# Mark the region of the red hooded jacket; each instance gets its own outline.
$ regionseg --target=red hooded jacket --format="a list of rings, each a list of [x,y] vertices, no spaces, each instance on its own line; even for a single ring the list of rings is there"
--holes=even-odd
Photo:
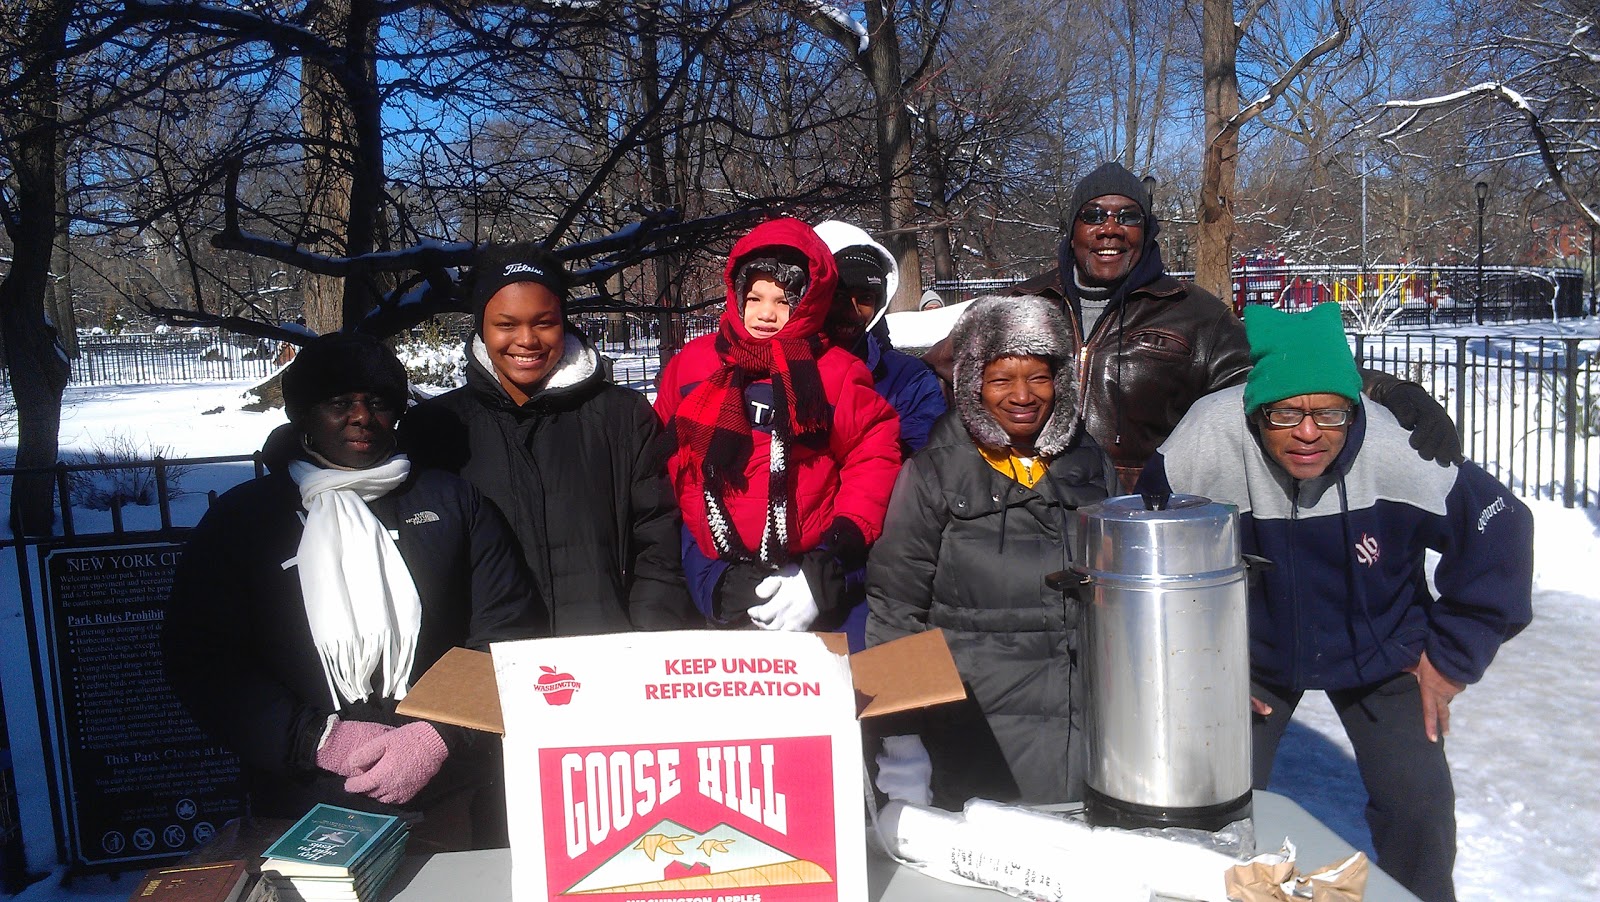
[[[831,416],[825,446],[795,442],[789,448],[788,470],[791,501],[799,528],[789,550],[794,554],[815,548],[836,516],[848,517],[870,545],[880,536],[889,498],[900,466],[899,423],[893,408],[875,391],[870,371],[850,352],[829,346],[817,362]],[[820,334],[833,298],[837,275],[830,251],[810,227],[798,220],[783,218],[759,225],[735,244],[724,273],[727,303],[722,319],[748,340],[735,281],[739,266],[764,248],[783,247],[800,250],[808,261],[808,286],[778,336]],[[747,547],[758,548],[766,522],[771,441],[769,432],[753,428],[754,449],[745,468],[746,489],[725,491],[723,498],[736,531]],[[669,428],[680,403],[705,379],[724,365],[715,347],[716,335],[707,335],[690,341],[665,367],[654,407]],[[685,523],[706,557],[718,557],[707,521],[702,462],[681,446],[667,464]],[[770,379],[751,385],[747,399],[770,387]]]

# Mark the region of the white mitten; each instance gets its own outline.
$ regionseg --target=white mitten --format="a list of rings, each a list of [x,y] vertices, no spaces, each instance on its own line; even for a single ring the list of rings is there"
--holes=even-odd
[[[878,774],[876,780],[877,788],[892,801],[902,801],[921,806],[931,806],[931,788],[932,766],[929,754],[919,736],[909,734],[884,737],[882,750],[877,756]]]
[[[803,631],[808,629],[818,617],[819,610],[806,579],[796,564],[791,563],[761,581],[755,588],[755,595],[768,601],[750,609],[748,613],[752,621],[761,629],[787,631]]]

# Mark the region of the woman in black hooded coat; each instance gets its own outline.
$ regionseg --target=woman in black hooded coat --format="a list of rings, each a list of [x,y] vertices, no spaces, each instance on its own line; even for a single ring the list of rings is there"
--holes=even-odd
[[[869,646],[932,628],[942,628],[969,693],[968,705],[931,709],[903,727],[920,733],[926,752],[909,736],[890,736],[877,786],[893,799],[956,809],[971,797],[1032,803],[1057,803],[1081,800],[1085,772],[1077,599],[1046,584],[1046,577],[1070,565],[1076,508],[1104,500],[1114,479],[1108,460],[1078,421],[1070,328],[1060,309],[1044,299],[987,297],[974,300],[954,328],[954,408],[935,424],[928,444],[903,466],[894,489],[882,537],[870,552],[867,580]]]

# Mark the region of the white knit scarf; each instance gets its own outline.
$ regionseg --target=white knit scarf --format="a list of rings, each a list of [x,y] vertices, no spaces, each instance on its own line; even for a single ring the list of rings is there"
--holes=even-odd
[[[292,461],[288,467],[307,513],[297,554],[298,570],[307,617],[335,707],[365,699],[375,691],[384,698],[403,699],[408,688],[421,621],[420,595],[392,537],[364,502],[384,496],[404,483],[410,472],[409,458],[398,454],[378,466],[359,470],[327,469],[303,460]]]

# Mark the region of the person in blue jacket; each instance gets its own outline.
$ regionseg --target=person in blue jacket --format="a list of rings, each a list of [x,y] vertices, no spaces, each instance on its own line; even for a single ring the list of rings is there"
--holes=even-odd
[[[948,409],[943,387],[934,371],[918,358],[893,348],[885,319],[889,302],[899,286],[899,267],[893,255],[860,228],[835,219],[819,223],[814,229],[831,251],[840,274],[834,304],[824,327],[830,344],[849,350],[869,366],[877,392],[891,404],[900,418],[900,436],[903,456],[907,458],[927,444],[932,425]]]
[[[839,275],[832,307],[823,328],[829,344],[849,351],[865,363],[872,375],[876,392],[891,404],[899,418],[901,455],[907,458],[927,444],[933,424],[948,409],[942,385],[933,371],[918,358],[892,348],[884,318],[899,281],[898,265],[893,255],[859,227],[832,219],[814,227],[832,253]],[[694,603],[710,622],[719,625],[741,625],[718,617],[717,593],[745,593],[753,587],[737,584],[747,577],[724,562],[709,560],[684,528],[682,546],[685,575]],[[865,648],[865,570],[861,569],[846,575],[845,584],[850,613],[838,630],[845,633],[853,652]]]
[[[1452,697],[1481,678],[1501,645],[1531,622],[1532,517],[1512,492],[1470,461],[1441,467],[1411,452],[1406,431],[1384,407],[1366,402],[1336,303],[1327,303],[1297,315],[1262,306],[1247,309],[1245,325],[1253,367],[1245,384],[1207,395],[1193,406],[1146,466],[1136,487],[1145,493],[1188,492],[1239,506],[1244,550],[1272,563],[1251,582],[1249,609],[1255,787],[1266,788],[1278,744],[1304,691],[1325,690],[1352,744],[1369,798],[1366,813],[1379,865],[1423,900],[1454,900],[1455,817],[1453,787],[1444,748]],[[1424,574],[1424,553],[1439,552],[1434,597]]]

